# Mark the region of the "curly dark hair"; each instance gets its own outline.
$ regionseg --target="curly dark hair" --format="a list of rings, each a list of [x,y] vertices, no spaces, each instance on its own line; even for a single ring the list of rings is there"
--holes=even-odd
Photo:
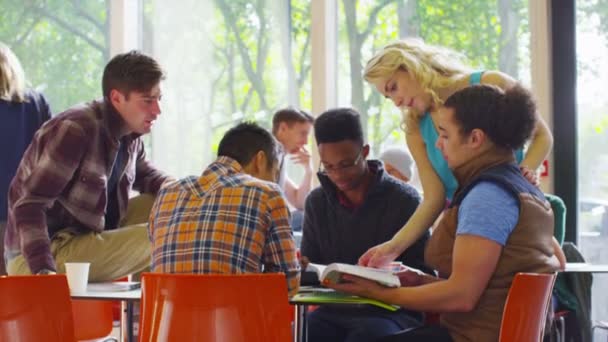
[[[452,95],[445,101],[444,106],[453,109],[455,119],[461,126],[461,135],[467,135],[474,129],[480,129],[498,146],[506,148],[515,149],[521,148],[533,133],[537,120],[536,104],[530,92],[520,85],[516,85],[504,91],[500,88],[490,85],[474,85],[458,91]]]

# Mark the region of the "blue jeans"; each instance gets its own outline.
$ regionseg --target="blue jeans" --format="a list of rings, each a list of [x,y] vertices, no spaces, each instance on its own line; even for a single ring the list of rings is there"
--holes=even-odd
[[[378,342],[401,342],[405,341],[412,342],[454,342],[450,335],[447,329],[438,325],[432,325],[430,326],[425,326],[408,330],[380,339]]]
[[[414,318],[409,316],[401,310],[397,312],[392,313],[384,309],[367,307],[359,308],[337,308],[334,306],[321,306],[316,310],[308,314],[308,341],[313,342],[337,342],[341,341],[348,342],[364,342],[373,341],[381,337],[394,334],[405,329],[417,327],[421,325],[420,321]]]
[[[290,224],[293,230],[293,231],[297,232],[302,231],[303,226],[304,212],[303,210],[295,210],[291,212],[291,217]]]

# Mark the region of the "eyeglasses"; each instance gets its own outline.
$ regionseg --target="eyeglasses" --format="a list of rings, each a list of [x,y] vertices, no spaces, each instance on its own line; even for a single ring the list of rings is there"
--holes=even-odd
[[[319,166],[318,172],[325,175],[333,173],[343,172],[348,170],[354,167],[359,163],[362,158],[362,153],[363,147],[359,152],[356,159],[352,162],[348,163],[344,163],[340,165],[335,166],[327,167],[321,163]]]

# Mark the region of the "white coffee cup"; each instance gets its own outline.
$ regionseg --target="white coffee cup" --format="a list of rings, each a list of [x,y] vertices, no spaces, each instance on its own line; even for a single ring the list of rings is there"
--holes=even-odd
[[[87,288],[90,263],[86,262],[66,262],[65,266],[69,288],[70,288],[71,292],[85,292]]]

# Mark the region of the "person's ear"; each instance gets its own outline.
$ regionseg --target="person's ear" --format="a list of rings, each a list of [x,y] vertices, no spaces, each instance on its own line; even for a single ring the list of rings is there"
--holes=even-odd
[[[267,159],[266,155],[264,151],[261,150],[256,153],[255,158],[255,170],[258,174],[262,174],[267,167]]]
[[[478,148],[484,144],[486,140],[486,136],[484,132],[482,130],[478,129],[473,129],[469,135],[469,139],[468,137],[469,142],[473,148]]]
[[[112,89],[110,92],[109,97],[112,104],[116,109],[120,104],[126,100],[124,96],[120,91],[116,89]]]
[[[362,155],[363,159],[365,159],[369,156],[370,148],[369,144],[365,144],[362,149]]]
[[[288,124],[285,122],[280,122],[279,125],[279,129],[278,131],[283,133],[286,132],[288,128]]]

